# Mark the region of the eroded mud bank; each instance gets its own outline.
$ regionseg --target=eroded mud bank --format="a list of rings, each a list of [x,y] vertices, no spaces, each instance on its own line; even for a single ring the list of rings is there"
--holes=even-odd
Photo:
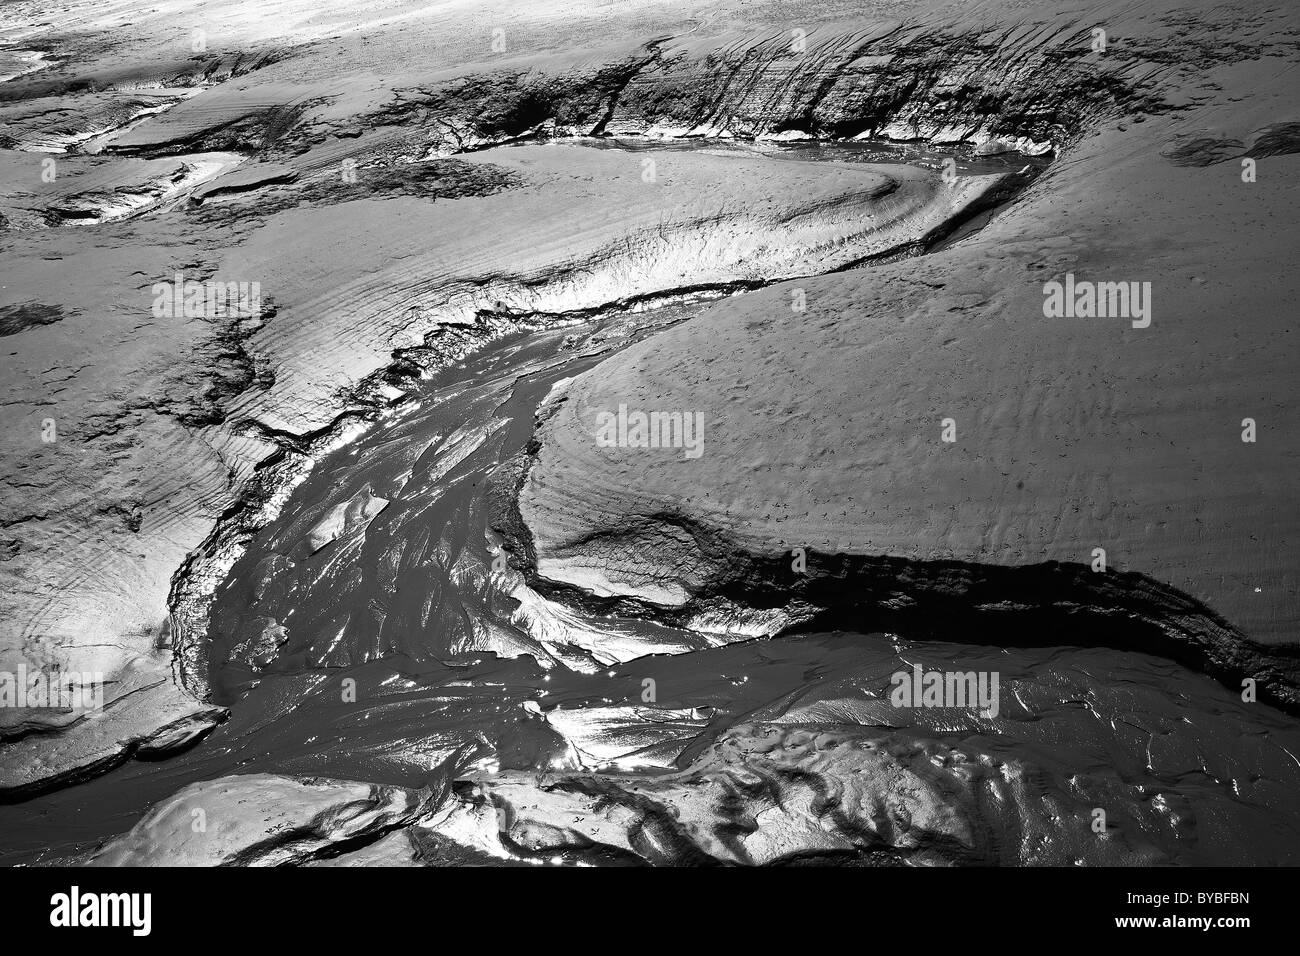
[[[213,52],[180,57],[167,10],[140,17],[138,37],[101,45],[108,23],[73,11],[60,34],[30,42],[59,56],[0,89],[6,123],[3,240],[26,257],[2,307],[17,386],[7,409],[33,435],[54,393],[69,445],[10,449],[14,513],[5,515],[2,661],[103,667],[114,700],[100,725],[29,713],[6,725],[4,786],[14,800],[94,776],[133,754],[174,754],[210,731],[224,712],[180,688],[232,705],[232,717],[199,749],[159,765],[121,767],[84,791],[106,809],[91,823],[68,824],[78,792],[46,794],[55,833],[37,826],[17,858],[79,853],[179,787],[250,769],[391,782],[418,794],[430,770],[464,781],[430,818],[365,829],[355,860],[772,861],[819,853],[874,862],[1230,862],[1224,820],[1281,860],[1293,857],[1294,825],[1271,789],[1293,787],[1288,719],[1264,706],[1238,711],[1232,691],[1144,652],[1164,654],[1230,683],[1252,675],[1264,698],[1294,708],[1291,468],[1285,417],[1247,467],[1204,439],[1221,425],[1188,383],[1209,382],[1232,421],[1286,404],[1264,387],[1289,360],[1275,239],[1290,218],[1282,189],[1297,142],[1285,65],[1296,49],[1277,16],[1172,1],[1107,12],[1108,52],[1091,47],[1098,11],[914,4],[885,18],[833,3],[793,33],[785,9],[744,9],[612,34],[584,11],[509,19],[505,57],[472,49],[461,12],[429,11],[417,29],[365,22],[328,36],[305,5],[291,4],[274,34],[231,21]],[[778,683],[746,698],[736,673],[761,666],[766,643],[729,641],[786,631],[795,658],[834,626],[882,667],[907,666],[889,642],[988,641],[1026,689],[1073,643],[1096,649],[1073,689],[1051,688],[998,748],[880,714],[881,670],[801,730],[770,729]],[[846,422],[867,439],[825,483],[782,476],[776,493],[727,468],[696,476],[655,465],[633,482],[591,452],[587,415],[645,385],[726,435],[725,389],[756,375],[786,395],[820,374],[837,384],[793,416],[751,393],[749,416],[772,442],[834,444]],[[936,187],[937,168],[874,181],[866,170],[729,167],[708,152],[796,150],[803,137],[957,143],[986,157],[1058,147],[1066,155],[1005,218],[980,215],[1022,183],[963,166],[957,196]],[[1156,336],[1104,347],[1084,329],[1025,329],[1042,277],[1160,261],[1169,277]],[[757,290],[615,357],[593,332],[576,359],[543,327],[586,322],[606,307],[704,291]],[[140,322],[139,285],[177,271],[265,281],[269,309],[249,323]],[[776,812],[810,772],[832,790],[843,773],[914,774],[926,763],[953,770],[926,783],[928,823],[897,827],[886,793],[815,804],[813,830]],[[988,459],[946,474],[918,441],[832,411],[845,399],[911,423],[969,408]],[[626,668],[734,654],[726,668],[668,706],[619,683]],[[1088,722],[1126,740],[1119,781],[1078,780]],[[305,813],[303,853],[231,849],[230,860],[314,860],[358,846]],[[886,474],[901,505],[854,524],[823,501],[861,499],[855,473]],[[1092,707],[1099,687],[1143,685],[1155,674],[1163,686],[1117,718]],[[1067,698],[1087,704],[1061,721],[1055,758],[1024,741]],[[635,136],[590,162],[542,139]],[[638,777],[586,778],[609,760],[664,772],[647,804]],[[1065,821],[1058,847],[1000,851],[1047,820]],[[1234,164],[1243,155],[1270,162],[1257,190],[1238,196]],[[1243,311],[1267,355],[1203,317]],[[1077,826],[1100,801],[1122,822],[1092,843]],[[962,219],[974,239],[902,269],[890,259],[942,246]],[[579,382],[558,388],[526,459],[533,403],[572,372]],[[1078,556],[1105,542],[1117,568],[1100,585]],[[50,150],[61,165],[57,185],[37,187],[29,157]],[[1068,432],[1100,435],[1069,459],[1038,440]],[[689,154],[644,156],[644,142],[664,137],[696,140]],[[76,257],[84,281],[53,302],[59,262]],[[674,830],[663,807],[690,804],[700,827]],[[354,674],[370,702],[346,704],[335,681]],[[540,787],[569,820],[528,814]],[[813,309],[794,326],[789,307],[793,278]],[[781,527],[782,488],[810,508]],[[596,826],[587,798],[600,791],[616,820]],[[732,420],[732,464],[744,465],[747,433]],[[575,706],[550,707],[559,685],[584,687]],[[938,486],[956,510],[936,515],[923,495]],[[648,199],[645,158],[656,158],[661,194]],[[1051,779],[1035,790],[1014,782],[1036,766]],[[382,81],[371,70],[376,37],[389,56]],[[953,651],[952,667],[974,667],[975,644]],[[168,850],[156,845],[118,851],[164,860]],[[807,567],[791,574],[789,548],[803,548]],[[0,810],[34,822],[35,802]],[[558,770],[546,784],[510,770]],[[1249,488],[1213,480],[1233,468]],[[512,544],[514,567],[487,549]]]
[[[63,399],[64,434],[80,446],[73,457],[40,446],[15,490],[16,512],[7,519],[6,662],[103,669],[115,693],[151,686],[152,704],[137,696],[85,740],[69,741],[48,769],[35,751],[10,763],[27,767],[6,784],[23,789],[44,779],[72,779],[150,737],[148,712],[186,708],[186,696],[170,685],[167,647],[177,636],[164,604],[177,565],[204,576],[186,555],[259,495],[266,478],[297,469],[299,450],[334,432],[355,387],[439,324],[415,289],[444,272],[441,256],[411,269],[418,282],[400,281],[376,298],[370,317],[351,315],[352,298],[344,293],[338,323],[321,315],[319,289],[263,274],[281,333],[261,327],[173,327],[147,337],[96,334],[97,350],[136,370],[112,388],[84,380],[94,362],[49,363],[50,350],[85,333],[89,315],[139,328],[132,276],[170,276],[180,269],[247,274],[249,262],[272,261],[304,231],[322,233],[319,216],[294,217],[294,226],[261,248],[240,249],[265,217],[367,198],[480,196],[513,183],[489,175],[490,168],[406,163],[410,160],[544,133],[661,133],[659,119],[700,52],[692,38],[681,49],[636,39],[603,53],[609,68],[575,69],[571,55],[534,54],[550,45],[527,14],[510,29],[524,56],[478,65],[465,46],[438,40],[453,75],[429,77],[427,40],[464,34],[464,24],[437,22],[429,33],[392,33],[389,25],[364,22],[330,36],[297,6],[265,30],[256,10],[197,29],[165,10],[135,15],[129,37],[89,7],[16,34],[34,50],[52,51],[46,70],[12,78],[0,92],[12,150],[4,215],[10,238],[69,223],[96,224],[93,240],[40,235],[31,281],[12,286],[12,310],[54,310],[65,319],[34,350],[19,392],[37,397],[55,386]],[[805,63],[779,57],[770,37],[754,34],[726,56],[756,43],[764,63],[747,81],[751,99],[772,84],[824,88],[829,77],[896,42],[888,33],[859,35],[838,59],[821,54],[844,46],[832,28],[813,37]],[[57,306],[40,298],[55,280],[50,267],[88,244],[114,250],[105,269],[91,268]],[[505,285],[457,313],[460,321],[502,297],[515,311],[574,309],[572,290],[549,304]],[[355,94],[348,79],[369,69],[368,43],[384,34],[392,92]],[[366,263],[345,255],[339,283],[402,249],[388,229],[379,255]],[[1016,139],[1015,122],[971,124],[957,139],[982,144],[993,131]],[[725,72],[711,67],[693,111],[731,87]],[[565,44],[609,37],[578,16],[564,26]],[[241,158],[209,179],[196,155],[222,149]],[[36,185],[28,155],[57,155],[54,181]],[[648,294],[617,282],[576,307]],[[142,486],[133,472],[136,458],[176,462]],[[337,82],[320,87],[319,57],[329,48],[346,59],[328,61]],[[322,361],[322,341],[353,345],[345,362]],[[905,106],[906,97],[892,96],[867,112],[878,119]],[[293,333],[301,312],[309,312],[318,337]],[[1038,145],[1058,123],[1042,114],[1033,132]],[[816,93],[822,105],[855,99],[847,90]],[[592,201],[591,194],[556,197],[566,211]],[[421,319],[396,321],[415,293]],[[582,112],[594,103],[590,126],[559,120]],[[773,124],[802,105],[768,106]],[[318,371],[302,371],[300,354],[313,354]],[[339,170],[350,166],[361,178],[340,184]],[[33,397],[26,415],[38,423],[41,398]],[[501,214],[486,210],[466,218],[479,224]],[[966,65],[991,79],[991,63]],[[195,46],[188,56],[176,44],[187,35]],[[465,225],[442,222],[436,228],[455,234]],[[696,32],[687,12],[683,33]]]
[[[216,595],[207,651],[214,697],[232,716],[196,749],[162,763],[129,765],[81,786],[0,810],[13,843],[8,862],[81,858],[114,833],[135,829],[97,853],[98,863],[676,863],[1214,863],[1291,860],[1300,850],[1287,796],[1299,781],[1295,721],[1270,708],[1245,704],[1207,677],[1167,659],[1127,650],[1058,646],[1010,648],[1006,628],[955,614],[940,627],[890,634],[865,614],[848,630],[753,639],[791,624],[791,607],[742,613],[733,605],[673,626],[539,593],[502,556],[494,530],[540,404],[559,381],[703,307],[697,304],[506,336],[420,384],[412,406],[324,457],[251,544]],[[913,669],[1000,674],[999,712],[984,716],[977,707],[897,708],[890,702],[891,676]],[[231,821],[221,844],[189,837],[192,807]],[[284,774],[368,783],[296,783]],[[1108,811],[1104,833],[1090,829],[1097,806]],[[814,580],[834,577],[813,554]]]
[[[174,406],[165,398],[128,414],[161,415],[186,429],[205,429],[210,452],[225,466],[225,488],[210,488],[206,501],[223,504],[207,542],[191,553],[173,582],[174,603],[183,613],[149,623],[151,668],[163,672],[173,646],[185,657],[196,642],[187,609],[219,580],[245,534],[272,516],[282,493],[309,470],[313,456],[348,439],[402,395],[403,382],[508,330],[525,327],[539,310],[556,322],[621,305],[758,287],[770,281],[918,249],[962,217],[995,202],[1018,177],[970,175],[950,189],[931,171],[900,166],[895,177],[863,164],[826,176],[809,164],[788,164],[813,184],[772,208],[749,209],[717,191],[701,208],[695,190],[734,162],[762,175],[737,182],[738,193],[759,188],[786,164],[742,157],[674,157],[661,169],[663,195],[647,191],[634,158],[610,151],[590,151],[595,167],[622,178],[629,221],[613,221],[588,239],[589,250],[576,256],[561,227],[573,200],[592,190],[580,147],[527,147],[501,154],[476,153],[475,174],[457,170],[450,194],[491,200],[529,175],[549,185],[533,186],[552,218],[549,244],[503,276],[491,241],[479,250],[492,265],[453,266],[423,248],[425,225],[467,230],[483,213],[452,205],[447,218],[418,198],[402,196],[411,219],[404,240],[429,262],[392,286],[381,274],[365,274],[349,295],[377,320],[399,308],[401,332],[348,318],[347,338],[326,334],[314,311],[294,314],[281,294],[266,297],[261,316],[237,322],[201,352],[222,369],[195,400]],[[127,728],[101,733],[105,726],[78,725],[73,734],[95,733],[80,745],[84,756],[53,780],[79,779],[148,737],[146,708],[131,707]],[[15,794],[31,794],[49,774],[36,748],[13,762],[5,786]],[[538,222],[526,202],[495,226],[515,246],[528,244],[524,229]],[[32,635],[75,612],[74,589],[65,583],[63,598],[24,626]],[[237,212],[227,202],[188,204],[184,216],[228,225]],[[116,436],[124,426],[110,407],[98,409],[94,437]],[[270,259],[299,282],[308,262],[293,263],[278,251]],[[199,365],[168,368],[169,392],[185,393],[175,380],[202,370]],[[147,556],[150,574],[173,574],[162,551]],[[348,215],[335,220],[342,240],[355,242],[356,222]],[[379,255],[385,238],[404,231],[374,220]],[[398,194],[411,188],[410,176],[391,180]],[[444,271],[435,283],[420,277],[425,267]],[[142,515],[127,525],[133,536],[146,524]],[[561,252],[570,257],[557,272],[551,262]],[[440,186],[446,181],[442,165],[432,178]],[[18,555],[30,563],[36,554],[24,548]],[[127,591],[118,598],[133,602],[140,594]],[[106,645],[96,653],[107,656],[117,645]],[[142,228],[135,217],[123,229]],[[138,500],[127,513],[145,511]],[[271,237],[268,250],[282,247]]]

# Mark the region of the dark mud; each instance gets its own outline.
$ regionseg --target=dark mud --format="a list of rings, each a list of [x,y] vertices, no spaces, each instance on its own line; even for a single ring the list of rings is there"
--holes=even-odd
[[[231,717],[194,750],[162,762],[136,762],[78,787],[0,809],[0,829],[9,836],[0,863],[49,862],[84,854],[106,837],[130,828],[149,806],[195,781],[255,772],[319,775],[420,788],[440,763],[468,752],[481,772],[590,769],[653,774],[688,764],[741,721],[888,728],[1027,763],[1069,792],[1106,795],[1111,827],[1168,862],[1235,864],[1300,862],[1300,817],[1290,796],[1300,784],[1300,729],[1284,713],[1240,699],[1203,674],[1150,654],[1067,646],[1003,649],[995,631],[916,641],[885,633],[815,632],[768,639],[581,614],[538,595],[494,551],[490,494],[494,473],[527,446],[536,407],[555,382],[702,306],[687,303],[660,311],[601,318],[505,337],[421,384],[410,407],[320,462],[273,523],[257,534],[214,598],[207,649],[213,701],[231,707]],[[912,668],[1000,673],[1000,713],[986,717],[973,708],[898,709],[889,704],[890,674]]]
[[[1292,797],[1300,783],[1300,727],[1281,711],[1249,703],[1201,672],[1153,654],[1060,644],[1010,647],[995,625],[954,617],[950,635],[928,622],[923,634],[863,627],[761,637],[763,621],[679,622],[679,626],[585,610],[536,591],[497,547],[494,499],[532,437],[535,411],[555,384],[703,307],[688,301],[657,310],[549,319],[530,330],[505,335],[458,361],[415,381],[404,375],[405,402],[358,439],[324,457],[290,496],[274,522],[254,534],[211,600],[197,660],[179,660],[232,716],[194,749],[164,761],[131,763],[82,785],[0,808],[0,863],[40,863],[79,857],[134,824],[148,807],[189,784],[235,773],[309,774],[419,788],[450,758],[464,757],[467,773],[604,771],[655,775],[690,764],[731,729],[745,722],[888,729],[1024,763],[1079,800],[1103,800],[1112,827],[1163,863],[1235,864],[1300,863],[1300,815]],[[1000,674],[999,712],[981,715],[975,707],[895,708],[889,702],[891,674],[922,669]],[[919,162],[940,167],[948,156],[910,145],[770,146],[776,158]],[[1002,172],[1023,167],[1025,156],[962,156],[958,172]]]

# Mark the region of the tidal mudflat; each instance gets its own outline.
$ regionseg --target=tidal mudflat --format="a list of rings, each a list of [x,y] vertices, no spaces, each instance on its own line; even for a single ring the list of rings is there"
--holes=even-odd
[[[1238,866],[1300,863],[1300,625],[1295,341],[1299,23],[1287,8],[1160,0],[1119,5],[993,2],[439,5],[213,1],[148,7],[72,4],[55,19],[22,1],[0,14],[0,350],[5,386],[0,412],[0,863],[44,865],[471,865]]]

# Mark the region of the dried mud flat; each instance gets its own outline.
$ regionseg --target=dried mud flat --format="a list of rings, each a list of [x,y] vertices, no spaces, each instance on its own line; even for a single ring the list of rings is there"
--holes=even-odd
[[[1300,863],[1300,694],[1296,386],[1300,18],[1284,4],[1003,2],[751,3],[337,4],[280,3],[8,4],[0,15],[0,489],[0,862],[110,865],[847,864],[1134,865]],[[946,686],[920,693],[931,674],[971,676],[969,697]]]

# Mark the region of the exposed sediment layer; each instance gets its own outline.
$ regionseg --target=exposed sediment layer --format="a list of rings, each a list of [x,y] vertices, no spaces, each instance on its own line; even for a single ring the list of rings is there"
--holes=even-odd
[[[209,53],[177,54],[192,25],[166,10],[136,16],[130,41],[90,5],[71,10],[39,43],[61,45],[58,63],[5,83],[2,97],[24,133],[5,154],[6,209],[40,210],[34,148],[65,148],[76,172],[81,144],[136,165],[216,147],[238,150],[265,171],[211,180],[203,204],[93,227],[93,238],[17,219],[0,240],[23,258],[2,302],[22,341],[6,335],[8,380],[6,464],[2,662],[162,676],[168,706],[130,708],[133,729],[24,757],[10,784],[20,788],[99,762],[107,740],[141,740],[172,718],[171,704],[207,712],[172,683],[167,598],[174,576],[222,517],[264,503],[245,494],[250,477],[347,415],[356,387],[446,321],[470,322],[483,309],[567,311],[655,291],[832,269],[847,249],[804,247],[804,262],[765,260],[748,276],[728,241],[768,230],[776,243],[799,214],[824,215],[849,194],[755,182],[748,191],[696,160],[659,166],[660,185],[679,186],[676,220],[646,196],[639,160],[593,181],[519,153],[513,178],[483,163],[441,168],[435,183],[402,172],[409,160],[550,131],[789,137],[867,133],[1029,147],[1081,143],[1023,216],[939,264],[894,271],[868,309],[860,283],[808,285],[804,291],[901,321],[902,332],[864,364],[859,347],[805,325],[812,351],[856,359],[817,370],[850,382],[862,367],[904,369],[954,388],[975,374],[1030,346],[1038,368],[1012,362],[1011,383],[1031,398],[1094,357],[1076,331],[1058,339],[995,326],[1006,309],[1032,315],[1036,298],[1015,284],[1028,265],[1119,267],[1202,231],[1232,164],[1182,165],[1153,155],[1235,157],[1233,142],[1275,164],[1291,162],[1290,97],[1279,67],[1296,49],[1275,13],[1230,14],[1205,3],[1168,0],[1105,16],[1112,41],[1104,57],[1089,48],[1097,10],[1068,4],[1038,13],[1000,5],[910,3],[883,19],[852,4],[826,4],[796,59],[785,7],[682,8],[618,29],[587,8],[506,15],[509,54],[484,64],[492,37],[474,47],[477,11],[422,10],[411,22],[322,26],[317,4],[288,4],[269,33],[252,4],[208,12]],[[1275,420],[1265,466],[1241,495],[1208,489],[1215,524],[1155,560],[1109,545],[1120,565],[1186,591],[1251,636],[1286,635],[1292,621],[1269,601],[1293,587],[1293,571],[1249,559],[1291,540],[1291,525],[1261,520],[1287,514],[1289,425]],[[1224,408],[1280,407],[1285,401],[1250,392],[1292,359],[1274,307],[1294,296],[1267,253],[1244,265],[1231,287],[1193,288],[1208,313],[1241,312],[1240,288],[1256,289],[1268,353],[1237,351]],[[183,269],[201,278],[260,280],[273,306],[262,320],[238,323],[147,316],[149,285]],[[1193,283],[1246,241],[1268,244],[1293,216],[1267,177],[1241,196],[1245,231],[1187,268]],[[1150,343],[1111,378],[1157,384],[1161,414],[1199,429],[1208,409],[1180,401]],[[1208,566],[1235,568],[1267,597],[1251,608],[1183,576],[1198,547]],[[789,322],[736,334],[734,314],[721,307],[716,341],[737,342],[736,370],[766,368],[746,346],[787,343]],[[1134,210],[1165,208],[1168,185],[1187,201],[1146,246],[1127,235]],[[584,532],[562,519],[536,518],[541,563]],[[1110,524],[1138,530],[1166,501],[1156,493],[1108,512]],[[839,552],[839,534],[812,520],[809,534],[772,533],[755,554],[788,537],[823,553]],[[999,532],[992,546],[1014,564],[1078,556],[1020,549]],[[138,101],[181,87],[202,91],[146,118]],[[1106,411],[1111,398],[1085,386],[1066,422]],[[62,97],[55,142],[39,135],[40,97]],[[898,553],[926,533],[905,523],[870,553]],[[996,428],[1012,409],[954,394]],[[973,315],[993,330],[979,341],[941,324]],[[985,561],[983,543],[952,542],[943,559]],[[1200,463],[1193,454],[1165,464],[1163,488]],[[692,208],[721,181],[734,207]],[[39,442],[40,423],[55,412],[62,441]],[[789,289],[758,304],[786,316]],[[1204,313],[1186,332],[1219,341]],[[17,720],[59,727],[62,716],[28,713]],[[764,193],[786,209],[766,216],[753,197]],[[688,276],[642,275],[666,260]],[[375,77],[373,43],[385,49],[385,78]],[[430,234],[470,237],[429,251]],[[1232,88],[1253,91],[1246,107],[1224,98]],[[78,263],[79,284],[65,283],[64,261]],[[1157,518],[1156,537],[1187,517]],[[592,508],[591,524],[627,516]],[[682,487],[676,476],[661,491],[670,502]],[[574,210],[593,211],[575,234]],[[1046,484],[1076,480],[1044,470]],[[661,500],[647,515],[677,513]],[[822,238],[843,242],[843,222]],[[1237,546],[1265,524],[1257,545]],[[80,210],[73,190],[57,201]]]
[[[1101,797],[1075,781],[1053,780],[1014,761],[955,750],[939,743],[855,727],[743,724],[730,729],[682,771],[659,775],[505,773],[457,787],[472,807],[476,797],[487,802],[499,844],[511,854],[550,861],[666,865],[774,865],[804,863],[878,865],[1146,865],[1161,862],[1164,854],[1142,836],[1141,827],[1113,828],[1100,836],[1091,831],[1091,810]],[[452,834],[471,828],[457,819]]]
[[[376,408],[402,394],[388,368],[437,367],[446,329],[475,329],[483,315],[583,312],[682,290],[754,286],[779,277],[845,267],[864,258],[910,251],[995,196],[1007,178],[971,177],[952,189],[933,172],[865,167],[837,169],[832,175],[816,164],[781,163],[743,157],[661,156],[653,182],[635,155],[576,147],[524,147],[503,155],[476,154],[519,184],[507,192],[475,197],[474,203],[429,203],[400,196],[363,211],[364,202],[290,209],[247,239],[239,254],[266,263],[262,314],[188,346],[218,360],[219,373],[196,396],[178,381],[192,372],[162,361],[165,352],[140,368],[136,394],[175,394],[145,408],[93,402],[93,410],[65,405],[63,440],[92,451],[99,435],[137,437],[129,422],[146,411],[164,430],[192,441],[199,434],[209,463],[185,482],[161,481],[148,495],[137,490],[116,533],[92,539],[100,561],[136,563],[157,581],[183,564],[186,578],[178,585],[178,598],[216,582],[234,554],[224,548],[233,540],[226,529],[199,560],[186,559],[176,522],[189,521],[196,530],[220,517],[238,529],[274,514],[274,501],[310,463],[311,449],[346,439]],[[11,622],[22,629],[6,646],[31,660],[84,660],[82,641],[52,653],[51,634],[103,627],[105,600],[149,636],[159,671],[170,649],[194,647],[185,616],[169,619],[156,584],[125,589],[106,583],[123,571],[90,580],[83,594],[71,574],[84,581],[85,568],[76,552],[32,531],[19,540],[11,571],[19,564],[59,589],[58,602],[37,598],[41,610],[25,619],[18,607],[31,584],[13,588]],[[112,484],[130,481],[130,473],[101,467],[88,497],[67,502],[76,527],[103,528],[117,514]],[[568,211],[598,198],[618,205],[619,214],[574,239],[567,225]],[[129,646],[101,642],[94,660],[77,669],[114,673],[141,652]],[[21,793],[47,770],[38,760],[8,763],[7,787]],[[61,340],[82,333],[93,318],[88,306],[64,306],[66,317],[51,327]],[[426,235],[471,236],[462,263],[451,265],[451,249],[427,249]],[[317,245],[297,257],[290,238],[309,222]],[[140,534],[159,535],[172,544],[154,552],[137,551]],[[190,487],[210,517],[203,518],[172,492]],[[333,283],[322,289],[317,270],[333,255]],[[783,198],[774,198],[776,178],[803,185]],[[87,766],[98,765],[99,740],[83,744]],[[72,735],[98,734],[99,725],[75,725]],[[57,246],[72,244],[52,232],[42,241]],[[93,415],[90,434],[75,424]],[[731,175],[732,190],[712,187]],[[94,391],[76,397],[90,407]],[[128,304],[139,293],[119,290]]]
[[[1264,54],[1247,64],[1207,64],[1206,92],[1165,115],[1099,122],[1023,198],[975,237],[923,259],[796,283],[807,312],[791,310],[794,283],[758,291],[743,303],[725,303],[575,378],[542,415],[531,465],[520,488],[520,509],[538,577],[551,584],[684,621],[711,597],[730,596],[765,608],[786,600],[839,609],[841,626],[932,626],[949,616],[993,639],[1043,642],[1063,633],[1078,641],[1162,649],[1233,682],[1255,677],[1275,703],[1296,707],[1296,637],[1300,614],[1295,421],[1284,411],[1294,396],[1295,341],[1289,304],[1300,291],[1286,263],[1297,243],[1293,153],[1257,149],[1262,176],[1248,182],[1237,159],[1287,125],[1294,88],[1282,59]],[[1044,312],[1047,282],[1081,280],[1150,283],[1151,323],[1132,315],[1051,318]],[[702,454],[600,441],[600,421],[620,409],[695,415],[706,423]],[[1156,51],[1147,48],[1151,96],[1174,96]],[[792,572],[796,549],[808,556],[808,577]],[[1268,420],[1271,437],[1252,441],[1251,426]],[[1202,153],[1220,162],[1188,163]]]
[[[540,566],[530,530],[502,488],[495,520],[534,586],[555,599],[595,614],[612,614],[705,631],[748,630],[771,635],[811,630],[886,631],[918,639],[965,640],[1025,647],[1055,645],[1097,646],[1156,653],[1211,675],[1238,692],[1250,682],[1251,696],[1300,714],[1300,649],[1253,642],[1208,606],[1144,574],[1055,561],[1023,565],[819,551],[802,544],[783,543],[781,551],[756,553],[749,548],[770,546],[771,542],[701,524],[681,513],[636,515],[614,531],[603,529],[557,549]],[[529,463],[522,461],[518,470],[526,483]]]
[[[354,852],[423,817],[446,793],[444,781],[440,793],[317,778],[300,778],[251,773],[192,785],[150,810],[130,832],[112,840],[91,855],[87,862],[90,866],[276,866],[302,864],[346,849]]]

